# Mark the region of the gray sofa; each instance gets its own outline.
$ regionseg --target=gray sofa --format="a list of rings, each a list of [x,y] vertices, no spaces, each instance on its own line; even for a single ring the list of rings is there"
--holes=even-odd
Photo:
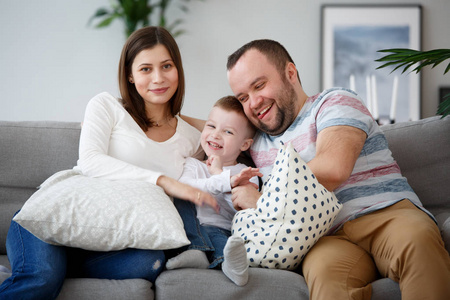
[[[162,272],[154,285],[143,279],[123,280],[67,279],[58,299],[181,299],[308,299],[308,292],[306,284],[302,276],[293,272],[280,270],[250,269],[250,279],[246,286],[238,287],[228,280],[221,271],[211,270],[182,269]],[[58,171],[72,168],[77,162],[80,124],[63,122],[14,122],[0,121],[0,265],[10,267],[6,254],[5,241],[11,218],[42,182],[51,175]],[[425,206],[436,216],[448,251],[450,246],[450,118],[431,117],[423,120],[387,125],[382,127],[388,139],[390,147],[403,172]],[[401,299],[399,285],[389,279],[379,279],[373,283],[373,299]]]

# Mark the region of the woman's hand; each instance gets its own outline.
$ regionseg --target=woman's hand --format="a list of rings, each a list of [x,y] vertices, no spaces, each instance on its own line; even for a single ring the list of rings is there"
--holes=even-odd
[[[251,182],[250,183],[250,179],[255,176],[257,176],[262,177],[263,175],[259,170],[258,168],[247,167],[247,168],[242,169],[239,173],[231,177],[230,184],[231,182],[231,187],[234,188],[241,185],[245,185],[250,184],[254,186],[256,189],[260,188],[255,184]]]
[[[201,190],[180,182],[170,177],[162,175],[157,179],[157,185],[163,188],[167,195],[192,202],[197,205],[202,206],[206,204],[213,208],[218,214],[219,210],[219,206],[217,202],[213,196],[208,193]]]

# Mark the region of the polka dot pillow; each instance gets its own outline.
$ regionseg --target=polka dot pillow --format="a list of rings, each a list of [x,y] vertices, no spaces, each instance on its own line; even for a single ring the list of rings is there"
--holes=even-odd
[[[297,268],[310,248],[329,230],[342,206],[333,193],[325,189],[317,180],[312,172],[290,143],[287,147],[283,145],[279,151],[271,175],[264,185],[263,193],[258,200],[256,209],[248,209],[240,211],[234,217],[232,227],[232,234],[244,238],[246,247],[249,265],[253,267],[260,267],[292,270]]]

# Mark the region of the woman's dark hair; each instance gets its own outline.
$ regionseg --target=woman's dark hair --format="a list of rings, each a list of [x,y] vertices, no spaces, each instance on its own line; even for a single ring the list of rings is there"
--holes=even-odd
[[[177,43],[169,32],[162,27],[149,26],[140,29],[131,34],[123,47],[119,63],[118,75],[119,87],[124,107],[143,130],[147,131],[149,127],[153,127],[153,122],[147,116],[144,101],[136,89],[134,84],[130,83],[129,79],[132,73],[132,65],[136,56],[143,50],[150,49],[158,45],[162,45],[166,47],[178,71],[178,87],[175,93],[169,101],[170,112],[173,117],[178,114],[182,108],[185,89],[185,83],[184,74],[180,52]]]

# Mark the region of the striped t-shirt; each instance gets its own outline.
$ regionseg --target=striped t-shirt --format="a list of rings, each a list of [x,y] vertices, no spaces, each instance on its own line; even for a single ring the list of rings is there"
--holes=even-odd
[[[407,198],[417,206],[432,216],[429,212],[424,209],[419,199],[407,182],[406,178],[402,176],[398,165],[393,158],[386,139],[384,135],[370,113],[356,94],[349,90],[334,88],[308,98],[294,122],[285,132],[277,136],[271,136],[262,132],[257,133],[250,151],[252,158],[257,166],[264,175],[263,182],[268,179],[281,142],[285,144],[291,143],[306,163],[315,157],[317,136],[320,131],[331,126],[347,125],[361,129],[367,134],[367,138],[349,179],[334,190],[335,195],[343,205],[342,209],[334,223],[333,230],[337,230],[345,222],[356,218],[360,216],[391,205],[403,199]]]

